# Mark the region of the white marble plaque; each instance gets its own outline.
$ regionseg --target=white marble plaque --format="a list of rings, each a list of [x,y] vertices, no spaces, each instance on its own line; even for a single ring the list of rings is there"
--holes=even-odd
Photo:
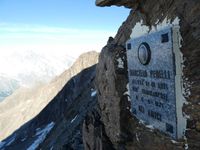
[[[180,68],[175,65],[180,65],[180,61],[177,56],[179,51],[179,33],[177,27],[169,27],[162,30],[143,36],[134,39],[130,39],[126,44],[128,64],[129,85],[131,100],[131,108],[132,112],[138,119],[142,120],[147,124],[149,124],[174,138],[179,138],[183,136],[185,127],[185,122],[183,118],[182,111],[182,106],[183,102],[181,99],[181,88],[177,87],[177,85],[181,85],[180,80],[181,77]]]

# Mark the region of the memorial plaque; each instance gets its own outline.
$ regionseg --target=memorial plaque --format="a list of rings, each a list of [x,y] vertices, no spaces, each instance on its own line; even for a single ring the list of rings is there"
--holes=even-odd
[[[127,51],[128,66],[130,97],[131,95],[131,108],[132,112],[138,119],[142,120],[147,124],[149,124],[162,131],[174,138],[179,138],[183,136],[184,132],[185,124],[183,120],[182,111],[182,104],[180,95],[181,87],[177,89],[177,85],[181,85],[180,81],[181,75],[180,70],[180,66],[175,66],[179,63],[177,57],[179,50],[179,36],[178,27],[168,27],[166,29],[149,34],[148,35],[133,39],[131,39],[126,43]]]

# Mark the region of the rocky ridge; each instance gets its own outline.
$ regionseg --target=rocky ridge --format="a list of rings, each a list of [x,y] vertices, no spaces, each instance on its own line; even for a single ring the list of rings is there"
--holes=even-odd
[[[102,49],[96,69],[96,75],[93,67],[85,70],[76,77],[72,78],[56,97],[53,100],[41,113],[4,141],[7,149],[28,148],[32,144],[37,142],[36,138],[40,136],[44,130],[49,132],[45,136],[45,140],[38,145],[38,149],[68,149],[105,150],[136,150],[140,149],[147,150],[167,150],[171,149],[178,150],[186,149],[199,150],[200,129],[199,128],[200,120],[199,116],[200,112],[200,95],[199,84],[200,80],[199,71],[200,55],[199,51],[200,43],[199,44],[200,30],[198,27],[200,23],[200,3],[196,0],[192,1],[184,0],[163,0],[159,1],[153,0],[149,1],[145,0],[97,0],[96,4],[100,6],[112,6],[110,5],[124,6],[131,9],[129,16],[119,29],[115,37],[110,37],[106,46]],[[184,137],[176,141],[166,135],[136,119],[130,112],[130,103],[129,96],[127,91],[128,87],[128,81],[126,55],[125,42],[129,39],[131,34],[137,23],[148,26],[149,32],[155,26],[167,19],[169,23],[174,21],[177,16],[180,20],[180,30],[183,40],[181,50],[184,60],[183,77],[185,94],[184,97],[187,101],[183,108],[184,115],[187,119],[187,129]],[[24,137],[28,132],[28,137],[23,143]],[[97,91],[94,91],[94,81],[95,85]]]
[[[32,89],[27,89],[21,88],[17,90],[10,96],[0,103],[0,140],[2,140],[8,136],[22,125],[34,117],[56,96],[58,92],[62,90],[64,86],[71,78],[77,74],[83,69],[87,68],[97,63],[98,59],[98,53],[93,51],[81,55],[70,68],[54,79],[49,83],[44,85],[40,85]]]
[[[94,84],[95,70],[96,66],[95,65],[83,70],[75,76],[71,78],[63,88],[41,112],[31,120],[26,123],[17,130],[11,135],[1,142],[0,143],[0,149],[7,150],[25,149],[29,150],[38,149],[74,149],[78,150],[83,149],[82,134],[81,130],[82,128],[83,121],[87,113],[93,109],[97,102],[96,96],[96,92],[94,89]]]
[[[98,96],[98,103],[100,108],[95,112],[98,114],[91,114],[86,118],[86,122],[90,122],[84,124],[83,133],[85,133],[85,149],[106,149],[103,147],[111,147],[115,149],[177,149],[200,149],[199,141],[200,137],[199,127],[198,125],[200,121],[199,115],[200,113],[200,95],[199,86],[200,79],[198,73],[200,61],[199,62],[200,53],[199,48],[200,46],[199,41],[200,31],[198,27],[200,23],[199,19],[200,17],[200,5],[199,1],[177,0],[158,1],[154,0],[153,1],[137,0],[122,0],[118,1],[112,0],[96,0],[96,4],[99,6],[109,6],[113,5],[131,8],[130,14],[127,19],[118,30],[118,32],[114,38],[109,38],[107,45],[102,50],[97,67],[96,81],[96,85]],[[154,129],[149,128],[144,125],[132,115],[129,110],[130,108],[130,104],[128,100],[127,89],[126,85],[128,81],[127,76],[126,59],[123,59],[126,55],[125,46],[125,42],[129,39],[132,31],[138,22],[149,27],[149,32],[155,26],[167,19],[169,23],[174,21],[177,16],[180,20],[180,30],[182,38],[183,37],[181,50],[184,60],[183,77],[184,89],[185,93],[190,93],[184,95],[187,102],[183,108],[183,112],[187,118],[187,129],[184,138],[176,141],[173,140],[167,136]],[[123,68],[119,68],[118,60],[120,57],[123,61],[124,66]],[[101,133],[96,131],[99,127],[94,123],[98,121],[101,126]],[[87,121],[87,118],[95,118],[95,116],[99,116],[97,120],[93,121]],[[86,132],[86,128],[91,129]],[[103,141],[107,138],[108,142]],[[99,135],[103,135],[99,139]],[[90,138],[93,137],[94,141]]]

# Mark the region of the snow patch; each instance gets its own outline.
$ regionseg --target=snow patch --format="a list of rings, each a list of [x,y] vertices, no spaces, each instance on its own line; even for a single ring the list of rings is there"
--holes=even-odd
[[[186,143],[184,146],[185,150],[188,150],[189,148],[188,144]]]
[[[24,137],[26,138],[21,139],[22,142],[26,140],[28,138]]]
[[[185,104],[189,104],[188,103],[186,100],[191,94],[191,90],[190,90],[192,86],[193,82],[189,81],[189,79],[187,77],[186,78],[182,72],[182,92],[185,103]],[[182,60],[181,64],[182,70],[186,67],[184,64],[184,63],[186,60],[185,56],[184,58],[182,53],[181,52],[182,56],[181,54]]]
[[[124,69],[124,63],[122,59],[120,58],[117,59],[118,64],[118,68]]]
[[[136,139],[139,143],[139,138],[137,132],[136,135]]]
[[[0,142],[0,149],[2,149],[6,143],[7,142]]]
[[[183,112],[183,116],[187,119],[191,119],[189,118],[191,117]]]
[[[37,133],[40,129],[41,131],[41,128],[37,128],[36,131]]]
[[[153,125],[146,125],[146,127],[152,130],[154,130],[154,129]]]
[[[156,22],[156,26],[154,26],[151,28],[148,26],[144,25],[143,21],[141,19],[141,21],[136,23],[136,24],[132,30],[131,36],[129,37],[134,38],[139,37],[144,35],[148,35],[147,34],[155,32],[164,28],[168,26],[179,25],[180,20],[177,16],[172,22],[166,18],[161,22],[159,21],[161,20],[157,20]]]
[[[8,142],[7,142],[5,146],[8,146],[12,144],[15,140],[15,134],[14,136],[10,138]]]
[[[145,122],[143,120],[139,120],[139,124],[141,124],[145,125]]]
[[[96,96],[97,92],[95,89],[93,92],[92,90],[91,97],[92,97]]]
[[[12,144],[15,140],[16,135],[12,136],[12,137],[7,140],[9,141],[0,142],[0,149],[4,149],[4,147],[6,147]]]
[[[124,95],[128,95],[128,91],[126,91],[122,94]]]
[[[71,120],[71,124],[72,123],[76,120],[77,116],[77,115]]]
[[[126,109],[130,111],[132,115],[132,110],[131,112],[132,109],[130,107],[126,107]]]
[[[178,142],[174,140],[172,140],[171,141],[173,144],[177,144]]]
[[[127,98],[129,102],[131,102],[130,93],[129,87],[129,83],[127,83],[126,87],[127,91],[124,92],[123,95],[127,95]],[[132,111],[131,107],[129,108],[128,106],[127,108],[130,112],[132,115]]]
[[[146,128],[150,129],[150,131],[154,130],[154,129],[153,125],[146,124],[143,120],[139,120],[139,123],[144,125]]]
[[[131,102],[130,96],[128,96],[128,101]]]
[[[183,95],[186,99],[187,98],[191,95],[191,90],[190,90],[193,83],[188,80],[188,78],[183,78],[184,82],[183,83]]]
[[[136,24],[132,30],[131,37],[132,38],[140,37],[140,36],[148,33],[149,31],[149,27],[144,25],[143,24],[142,19],[141,21],[136,23]]]
[[[127,91],[124,92],[123,95],[128,95],[128,101],[131,102],[130,96],[129,83],[127,83],[126,87]]]
[[[47,135],[51,130],[54,126],[55,124],[56,123],[52,122],[50,123],[43,129],[38,129],[40,128],[36,129],[36,134],[35,135],[39,137],[34,141],[32,145],[31,144],[27,150],[35,150],[45,139]]]
[[[189,149],[188,142],[187,143],[187,138],[188,137],[184,136],[185,144],[184,145],[184,149],[187,150]]]

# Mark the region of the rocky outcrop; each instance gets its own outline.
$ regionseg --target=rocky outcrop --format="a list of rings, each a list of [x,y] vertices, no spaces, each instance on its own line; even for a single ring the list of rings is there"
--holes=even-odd
[[[122,66],[118,66],[120,65],[118,61],[118,59],[124,58],[122,59],[126,60],[124,47],[116,45],[114,40],[113,40],[105,47],[104,48],[100,56],[100,60],[104,60],[99,62],[97,69],[96,83],[99,95],[98,94],[99,103],[101,111],[101,116],[102,122],[106,123],[105,126],[105,130],[108,136],[113,143],[116,143],[120,141],[122,135],[123,136],[120,131],[121,127],[120,120],[123,109],[123,100],[124,94],[126,90],[127,79],[126,68],[126,63],[122,64]]]
[[[30,89],[21,88],[15,91],[11,96],[7,97],[4,101],[0,103],[0,140],[2,140],[8,136],[22,125],[37,115],[58,93],[71,78],[80,72],[80,71],[97,63],[99,55],[97,52],[93,51],[81,55],[69,69],[68,69],[59,76],[54,79],[49,83],[44,85],[40,85]]]
[[[84,149],[105,149],[112,150],[114,149],[111,142],[107,136],[106,135],[105,131],[104,126],[100,120],[99,107],[100,106],[95,106],[91,112],[87,115],[83,124],[83,139]]]
[[[199,138],[200,140],[199,124],[200,120],[199,116],[200,112],[200,90],[199,86],[200,82],[199,69],[200,59],[200,42],[199,44],[200,30],[199,26],[200,24],[200,5],[199,1],[177,0],[167,0],[163,1],[151,0],[152,1],[144,0],[137,1],[125,0],[116,1],[114,0],[97,0],[96,3],[99,6],[109,6],[111,5],[124,6],[132,9],[127,19],[119,29],[117,34],[114,39],[110,38],[106,46],[102,50],[97,67],[96,84],[98,95],[98,102],[100,107],[99,116],[99,120],[105,130],[105,135],[110,141],[112,146],[116,149],[175,149],[200,149]],[[180,30],[182,38],[183,37],[181,50],[184,59],[183,78],[185,93],[185,98],[189,104],[184,104],[183,111],[187,116],[187,129],[185,134],[185,138],[179,140],[175,142],[165,135],[156,130],[149,129],[142,124],[129,113],[130,104],[128,101],[128,97],[125,92],[126,90],[127,79],[126,66],[126,60],[122,58],[126,57],[125,42],[129,39],[133,29],[138,22],[149,27],[149,30],[161,22],[166,19],[171,23],[177,16],[180,20]],[[86,123],[87,135],[96,135],[94,122]],[[117,63],[118,56],[123,60],[124,68]],[[98,139],[98,143],[102,145],[96,149],[102,149],[103,145],[103,139]],[[85,147],[92,147],[88,141]],[[95,136],[93,140],[97,140]],[[98,133],[98,135],[103,133]]]
[[[139,3],[140,0],[96,0],[96,4],[97,6],[101,6],[101,7],[114,5],[119,6],[124,6],[128,8],[136,8]]]

